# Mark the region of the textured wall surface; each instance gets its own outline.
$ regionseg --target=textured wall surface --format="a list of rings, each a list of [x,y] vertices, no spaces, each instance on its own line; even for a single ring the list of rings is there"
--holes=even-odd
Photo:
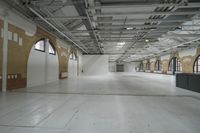
[[[17,83],[21,85],[19,86],[21,87],[26,87],[27,75],[27,71],[28,59],[31,49],[36,42],[41,39],[46,38],[53,44],[57,52],[58,58],[59,74],[62,72],[67,72],[68,68],[68,61],[71,49],[70,47],[66,48],[61,47],[60,45],[64,45],[59,43],[61,42],[56,41],[56,37],[55,37],[42,29],[38,27],[37,26],[36,32],[34,35],[30,36],[27,34],[25,30],[11,24],[9,24],[8,30],[9,28],[8,53],[8,75],[14,75],[18,74],[20,79],[14,80],[13,78],[12,83],[9,79],[8,82],[8,89],[14,89],[18,88],[20,87],[15,87]],[[0,37],[0,76],[2,73],[2,46],[3,42],[2,37]],[[2,30],[3,21],[0,18],[0,29]],[[31,32],[34,33],[34,32],[35,31]],[[72,49],[75,50],[77,49]]]

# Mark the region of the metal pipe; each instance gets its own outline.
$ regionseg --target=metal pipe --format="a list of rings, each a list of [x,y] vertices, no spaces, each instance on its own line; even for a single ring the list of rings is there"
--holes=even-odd
[[[127,19],[126,23],[127,22],[180,22],[189,21],[192,19],[179,19],[181,20],[173,19],[169,19],[171,20],[167,19],[169,20],[163,19]],[[97,20],[94,22],[99,23],[104,23],[102,24],[106,23],[105,24],[109,23],[118,22],[123,22],[123,19],[116,19],[112,20],[100,19],[102,20]]]
[[[60,16],[58,17],[43,17],[44,19],[49,20],[72,20],[73,19],[75,20],[78,19],[76,20],[81,19],[87,19],[87,17],[85,16]],[[42,20],[39,18],[34,18],[36,19],[32,19],[35,20]]]
[[[117,29],[103,29],[101,30],[94,30],[95,32],[104,33],[116,33],[121,31]],[[146,32],[150,30],[138,29],[128,30],[124,29],[123,32],[128,33],[133,33],[142,32]],[[92,30],[73,30],[69,32],[73,33],[85,33],[92,32]],[[154,30],[152,31],[159,32],[164,31],[162,32],[167,31],[170,29],[166,28],[167,29],[163,28],[161,29],[159,29],[159,31]],[[186,31],[197,31],[195,30],[183,30]]]
[[[70,41],[83,51],[83,52],[88,53],[87,51],[82,48],[75,42],[65,34],[62,32],[56,27],[43,17],[36,11],[32,8],[28,6],[29,11],[30,10],[36,15],[40,18],[45,22],[59,33]]]
[[[129,4],[117,5],[104,5],[106,4],[102,5],[97,6],[99,5],[97,5],[93,7],[88,8],[91,10],[98,9],[104,9],[111,8],[109,9],[120,8],[131,8],[138,7],[143,8],[150,7],[154,7],[169,6],[178,6],[178,4],[159,4],[145,3],[132,3],[134,4],[130,3]]]
[[[173,24],[175,25],[146,25],[136,24],[134,25],[126,25],[125,28],[134,27],[144,27],[148,28],[155,27],[162,27],[166,28],[171,27],[169,28],[174,27],[200,27],[199,23],[198,25],[194,24],[195,25],[181,25],[175,24],[177,25]],[[121,25],[105,25],[103,26],[99,26],[96,28],[102,29],[107,28],[111,28],[120,29],[124,27]]]
[[[96,34],[94,31],[94,29],[89,15],[87,9],[85,11],[88,18],[89,22],[91,26],[92,31],[94,35],[97,42],[98,48],[99,46],[100,53],[103,53],[98,41]]]
[[[99,13],[101,14],[97,13],[92,15],[98,17],[114,16],[117,15],[115,16],[123,15],[121,16],[126,15],[191,15],[200,14],[200,12],[198,11],[192,11],[188,12],[190,11],[180,12],[181,11],[177,12],[121,12],[107,13]]]
[[[197,2],[184,4],[185,3],[179,4],[158,4],[152,3],[154,4],[150,3],[145,3],[147,2],[143,3],[140,3],[136,4],[138,3],[134,3],[130,4],[132,3],[120,5],[101,5],[88,8],[91,10],[98,9],[111,8],[109,9],[120,8],[128,8],[141,7],[139,8],[148,7],[161,7],[174,6],[178,8],[196,8],[200,7],[200,3]]]
[[[168,35],[162,36],[166,38],[171,38],[184,37],[185,38],[186,37],[190,38],[191,37],[195,37],[193,38],[198,37],[199,39],[200,35],[200,34],[175,34],[171,35]]]

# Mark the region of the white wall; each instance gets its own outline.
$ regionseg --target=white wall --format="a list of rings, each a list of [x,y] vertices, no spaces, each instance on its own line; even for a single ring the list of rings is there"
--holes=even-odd
[[[132,62],[128,63],[124,63],[124,71],[127,72],[135,72],[135,68],[138,66],[139,66],[140,63],[138,62]]]
[[[73,60],[69,59],[68,66],[68,75],[69,79],[71,77],[76,77],[77,75],[77,68],[78,70],[77,65],[77,60]]]
[[[116,62],[109,62],[109,72],[116,72]]]
[[[45,82],[45,56],[46,56],[44,52],[42,52],[34,50],[34,46],[31,50],[28,61],[27,72],[27,85],[28,87],[44,84]]]
[[[47,82],[51,82],[56,81],[59,79],[59,65],[58,56],[56,52],[56,55],[53,55],[49,54],[48,57],[47,61],[48,59],[47,64]]]
[[[83,55],[82,58],[82,63],[83,73],[81,74],[86,75],[103,75],[108,74],[109,70],[108,72],[108,55]]]
[[[124,65],[124,72],[135,72],[135,68],[139,66],[140,62],[129,62],[131,63],[126,62],[122,62],[120,63]],[[109,62],[109,72],[116,72],[116,62]]]
[[[27,87],[30,87],[40,85],[51,82],[56,81],[59,79],[59,65],[57,52],[56,55],[52,55],[48,53],[48,51],[47,49],[45,54],[45,52],[41,52],[33,49],[35,48],[33,47],[30,52],[28,61],[27,70]],[[46,55],[47,52],[47,57]]]

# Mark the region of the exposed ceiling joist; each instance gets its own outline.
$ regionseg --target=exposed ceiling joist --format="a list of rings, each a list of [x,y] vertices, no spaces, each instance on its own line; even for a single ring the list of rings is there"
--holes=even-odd
[[[129,16],[127,15],[132,15],[130,16],[135,15],[191,15],[200,14],[200,12],[198,11],[186,11],[170,12],[146,12],[143,11],[139,12],[120,12],[104,13],[97,13],[92,15],[99,17],[113,16],[117,16],[121,15],[121,16],[125,15]]]
[[[144,28],[144,27],[147,28],[152,28],[157,27],[162,28],[177,27],[199,27],[200,25],[200,24],[185,25],[180,26],[180,24],[175,24],[171,25],[173,24],[158,25],[145,25],[139,24],[136,24],[132,25],[124,25],[126,26],[120,25],[109,25],[99,26],[96,28],[102,29],[107,28],[111,29],[112,28],[120,29],[121,28],[127,28],[131,27]]]
[[[188,19],[127,19],[126,22],[134,22],[132,23],[139,22],[181,22],[190,21],[191,19],[192,18]],[[107,24],[108,22],[108,24],[111,23],[118,22],[122,22],[125,20],[123,19],[114,19],[110,20],[99,20],[93,21],[97,23]]]
[[[58,17],[43,17],[47,20],[71,20],[76,19],[74,20],[79,19],[88,19],[87,16],[60,16]],[[34,20],[42,20],[39,18],[34,18]]]
[[[116,8],[131,8],[138,7],[142,8],[155,7],[164,7],[162,6],[166,7],[175,6],[179,8],[198,8],[200,7],[200,3],[199,2],[191,3],[184,3],[178,4],[174,3],[176,4],[171,3],[167,4],[169,3],[158,4],[145,2],[146,3],[127,3],[127,4],[125,3],[120,5],[118,4],[111,4],[113,5],[109,4],[109,5],[104,4],[99,6],[95,6],[90,8],[91,10],[96,9],[104,9],[113,8],[111,9]]]

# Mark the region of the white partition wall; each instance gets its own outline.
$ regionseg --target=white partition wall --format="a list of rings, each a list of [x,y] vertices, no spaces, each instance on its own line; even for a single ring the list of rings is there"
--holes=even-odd
[[[55,50],[55,54],[50,54],[49,52],[49,48],[50,44],[49,43],[45,41],[46,43],[44,44],[49,46],[46,46],[44,51],[42,51],[36,50],[34,46],[33,47],[30,52],[28,61],[27,70],[27,87],[30,87],[45,84],[45,83],[54,81],[58,80],[59,71],[58,66],[58,57],[56,52]]]
[[[124,63],[124,72],[135,72],[137,70],[135,70],[138,65],[139,67],[140,62],[131,62],[129,63]]]
[[[44,52],[42,52],[34,50],[34,46],[31,50],[31,51],[29,55],[27,70],[27,87],[28,87],[44,84],[45,82],[45,56],[46,56]]]
[[[77,59],[78,58],[76,58],[74,53],[72,54],[71,54],[69,59],[68,66],[68,75],[69,79],[71,77],[76,77],[78,73],[77,72],[77,68],[78,70],[77,66],[77,62],[78,64]]]
[[[47,67],[47,82],[50,82],[57,81],[59,77],[59,70],[58,66],[59,62],[58,63],[58,58],[57,54],[55,55],[53,55],[49,54],[47,64],[48,62]]]
[[[108,60],[108,55],[83,55],[82,58],[82,63],[83,73],[81,74],[86,75],[103,75],[108,74],[109,70],[107,69],[109,69]]]
[[[109,62],[109,72],[116,72],[116,62]]]

